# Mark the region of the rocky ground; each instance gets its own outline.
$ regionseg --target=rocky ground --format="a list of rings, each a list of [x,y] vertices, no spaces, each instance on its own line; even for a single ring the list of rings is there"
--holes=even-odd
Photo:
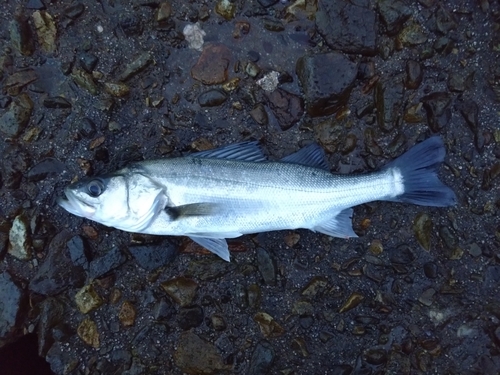
[[[0,355],[23,337],[37,337],[39,355],[47,360],[54,374],[500,374],[500,223],[500,124],[500,2],[493,0],[434,1],[371,0],[265,0],[82,2],[40,0],[4,1],[0,11],[0,87],[0,149],[2,157],[0,189]],[[361,238],[344,240],[302,230],[259,234],[230,241],[233,262],[227,263],[183,238],[165,238],[128,234],[70,215],[54,203],[67,183],[83,176],[114,170],[132,160],[169,157],[251,139],[259,140],[274,161],[316,140],[326,151],[334,173],[360,173],[377,169],[418,142],[434,134],[442,135],[449,153],[439,175],[458,194],[458,205],[450,208],[429,208],[382,202],[363,205],[354,209],[354,227]],[[22,346],[13,352],[27,364],[35,361]],[[2,371],[13,371],[3,354]]]

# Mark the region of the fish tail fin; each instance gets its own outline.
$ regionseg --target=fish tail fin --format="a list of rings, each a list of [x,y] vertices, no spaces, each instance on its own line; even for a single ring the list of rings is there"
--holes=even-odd
[[[456,204],[456,195],[451,189],[440,181],[437,174],[437,168],[443,162],[446,152],[442,139],[438,136],[434,136],[416,145],[399,157],[385,166],[384,170],[392,169],[393,173],[398,176],[402,184],[402,193],[397,196],[386,200],[400,202],[404,202],[419,205],[441,207],[450,206]]]

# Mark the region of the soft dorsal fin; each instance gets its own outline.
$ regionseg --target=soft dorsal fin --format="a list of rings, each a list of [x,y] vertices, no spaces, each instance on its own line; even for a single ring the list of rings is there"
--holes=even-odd
[[[323,169],[329,171],[330,169],[326,161],[324,150],[316,143],[312,143],[296,152],[285,157],[281,159],[281,162],[299,164],[313,167]]]
[[[267,161],[266,157],[263,153],[257,141],[248,141],[225,146],[210,150],[198,152],[191,155],[192,157],[201,158],[212,158],[227,159],[245,161],[260,162]]]

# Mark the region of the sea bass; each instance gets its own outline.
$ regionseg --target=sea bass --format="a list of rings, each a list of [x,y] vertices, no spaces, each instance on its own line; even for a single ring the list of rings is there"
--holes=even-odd
[[[278,161],[268,161],[256,142],[245,142],[182,157],[136,162],[111,174],[83,179],[65,187],[65,197],[58,198],[58,204],[71,213],[124,231],[157,235],[184,235],[226,260],[230,258],[226,238],[234,238],[246,234],[279,230],[304,228],[341,238],[357,237],[352,227],[353,206],[377,200],[412,203],[418,205],[442,207],[455,204],[456,198],[454,192],[440,181],[437,175],[437,167],[445,158],[445,147],[440,137],[434,136],[417,145],[376,172],[356,175],[340,175],[330,173],[322,147],[312,144]]]

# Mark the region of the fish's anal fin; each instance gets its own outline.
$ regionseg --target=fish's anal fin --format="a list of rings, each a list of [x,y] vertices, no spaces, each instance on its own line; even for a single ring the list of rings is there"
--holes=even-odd
[[[296,152],[285,157],[280,160],[281,162],[297,164],[323,169],[329,171],[330,169],[326,161],[326,157],[323,149],[316,143],[312,143]]]
[[[163,210],[167,213],[171,220],[176,220],[185,216],[203,216],[210,215],[214,214],[216,210],[217,204],[213,203],[194,203],[178,206],[168,206]]]
[[[325,234],[334,237],[345,238],[358,237],[354,231],[352,227],[352,221],[353,209],[349,208],[342,211],[335,216],[331,219],[312,228],[314,230]]]
[[[267,157],[263,153],[257,141],[247,141],[226,146],[214,149],[191,154],[190,156],[196,158],[212,158],[236,160],[243,161],[260,162],[267,161]]]
[[[208,238],[202,237],[190,236],[188,237],[197,243],[211,252],[217,255],[224,260],[228,262],[230,261],[230,254],[228,248],[227,241],[223,238]]]

